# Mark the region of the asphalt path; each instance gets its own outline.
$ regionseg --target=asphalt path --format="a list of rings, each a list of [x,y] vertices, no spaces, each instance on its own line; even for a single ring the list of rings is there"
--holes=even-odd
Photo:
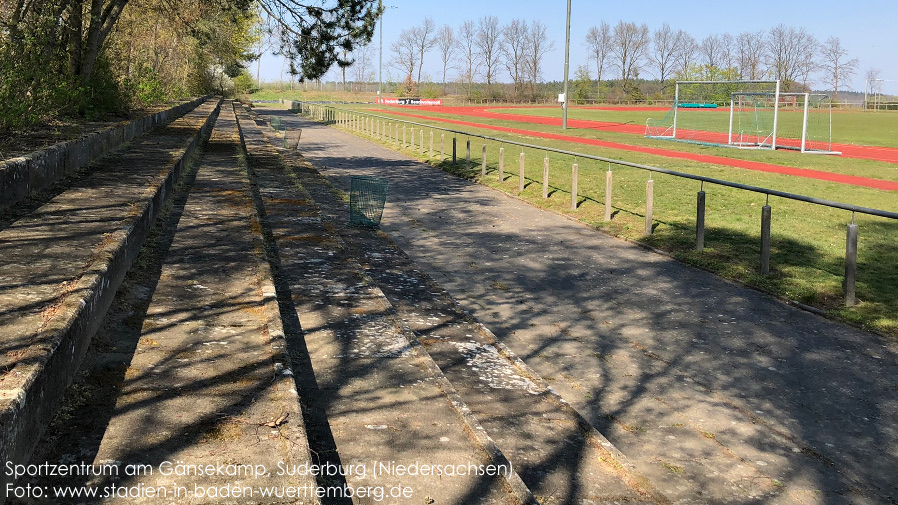
[[[822,318],[550,212],[544,211],[497,191],[444,173],[375,142],[279,110],[260,112],[279,115],[289,128],[303,128],[300,152],[339,187],[348,189],[350,175],[373,175],[390,180],[390,194],[381,228],[426,272],[548,382],[625,455],[666,497],[680,503],[894,503],[898,498],[894,469],[898,460],[898,386],[898,347],[881,337]]]

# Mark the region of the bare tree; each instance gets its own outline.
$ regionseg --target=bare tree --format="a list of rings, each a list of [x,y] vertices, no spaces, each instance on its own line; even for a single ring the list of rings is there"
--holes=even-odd
[[[480,59],[484,66],[484,76],[488,87],[495,80],[502,51],[502,45],[501,32],[497,16],[485,16],[479,20],[475,40],[475,45]]]
[[[824,79],[825,83],[831,86],[834,92],[834,99],[838,99],[838,94],[841,84],[848,82],[857,70],[857,66],[859,62],[858,58],[847,59],[848,52],[841,45],[839,37],[829,37],[821,46],[821,68],[824,73]]]
[[[276,40],[276,35],[271,25],[271,19],[262,12],[259,16],[259,21],[253,29],[252,36],[257,38],[256,51],[255,55],[257,59],[256,80],[259,86],[261,86],[261,75],[260,77],[262,55],[270,49],[274,48],[278,43]],[[127,64],[130,66],[131,58],[128,58]],[[126,74],[130,74],[129,70]]]
[[[612,36],[611,27],[606,21],[602,21],[599,26],[594,26],[589,29],[586,36],[585,45],[590,53],[590,57],[595,63],[597,71],[597,80],[600,93],[604,68],[611,50]]]
[[[531,84],[531,90],[534,95],[536,94],[536,87],[541,79],[542,67],[542,60],[547,53],[554,50],[554,42],[548,39],[546,26],[541,22],[537,20],[532,22],[526,38],[527,44],[526,55],[527,53],[528,62],[526,67]]]
[[[420,83],[424,57],[425,53],[432,49],[436,43],[434,36],[435,28],[434,21],[430,18],[425,18],[422,25],[413,28],[411,32],[418,55],[418,65],[416,82]]]
[[[780,24],[770,30],[767,37],[768,67],[774,78],[781,81],[784,91],[790,91],[798,82],[807,85],[810,74],[815,68],[815,57],[817,42],[804,28],[797,29]]]
[[[763,79],[764,73],[762,69],[766,48],[764,40],[766,34],[762,31],[757,32],[745,32],[741,33],[736,37],[735,44],[736,60],[739,71],[739,78],[743,79],[754,80]]]
[[[477,31],[475,23],[469,20],[464,22],[458,30],[457,45],[458,50],[462,53],[463,62],[464,66],[462,70],[463,74],[462,79],[466,82],[469,95],[472,90],[474,77],[479,63],[478,58],[476,42],[477,36]]]
[[[712,34],[703,39],[699,45],[698,50],[702,58],[701,61],[706,66],[708,77],[713,80],[717,78],[717,74],[720,68],[721,47],[720,38],[717,34]]]
[[[881,74],[881,70],[877,68],[869,68],[865,74],[867,85],[866,91],[873,93],[880,92],[882,84]]]
[[[650,43],[649,28],[644,24],[638,25],[633,22],[625,22],[621,21],[613,28],[611,52],[615,66],[620,70],[621,79],[626,82],[633,78],[637,77]]]
[[[529,59],[527,56],[528,45],[527,41],[529,29],[527,21],[519,19],[515,19],[502,29],[502,48],[505,65],[512,79],[514,86],[514,92],[517,97],[522,92],[523,84],[528,73],[526,69]]]
[[[453,54],[456,48],[456,42],[453,28],[445,24],[438,32],[436,36],[436,46],[440,55],[442,63],[442,79],[443,93],[445,93],[446,79],[450,61],[452,60]]]
[[[655,75],[661,83],[662,87],[662,93],[665,85],[664,82],[670,78],[673,70],[674,61],[677,55],[676,33],[670,27],[666,22],[662,27],[654,32],[653,42],[651,50],[649,53],[649,58],[657,72]]]
[[[391,44],[391,50],[394,54],[390,64],[399,71],[405,80],[410,81],[414,74],[415,70],[418,65],[418,49],[417,40],[412,28],[403,30],[396,41]]]
[[[867,92],[874,95],[873,99],[874,103],[872,107],[877,108],[877,94],[881,94],[882,87],[881,70],[877,68],[868,68],[865,74],[866,83],[865,88],[865,101],[864,105],[865,109],[868,107],[867,102]]]
[[[357,48],[353,53],[353,57],[355,61],[352,67],[354,80],[358,83],[367,83],[373,80],[373,62],[372,53],[373,49],[370,44]]]
[[[725,33],[720,36],[720,65],[722,66],[723,78],[727,80],[733,80],[737,78],[736,59],[736,42],[734,37],[730,33]]]
[[[690,67],[694,62],[695,55],[697,51],[697,44],[694,38],[689,34],[683,30],[679,30],[676,35],[676,52],[678,63],[677,65],[682,75],[687,75]]]

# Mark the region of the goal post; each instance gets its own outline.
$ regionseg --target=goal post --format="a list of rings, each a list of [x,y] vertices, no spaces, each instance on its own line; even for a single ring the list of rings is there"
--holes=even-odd
[[[829,94],[821,93],[791,93],[786,95],[787,100],[781,107],[781,112],[784,116],[780,123],[782,132],[781,136],[781,148],[797,150],[803,153],[822,154],[842,154],[833,150],[832,139],[832,98]]]
[[[647,119],[645,137],[706,145],[736,147],[746,149],[793,149],[797,151],[833,154],[831,138],[831,99],[827,94],[783,92],[781,82],[776,80],[745,80],[741,81],[676,81],[674,103],[666,115],[660,120]]]
[[[777,81],[744,80],[738,81],[713,80],[715,81],[675,81],[674,100],[671,108],[661,120],[648,119],[646,123],[646,137],[673,140],[710,145],[728,144],[729,126],[729,113],[732,108],[732,93],[737,91],[750,92],[777,92]],[[765,121],[770,125],[774,121]]]

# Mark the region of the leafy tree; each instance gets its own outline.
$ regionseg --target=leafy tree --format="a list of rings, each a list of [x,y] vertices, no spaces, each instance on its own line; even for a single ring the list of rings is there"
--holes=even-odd
[[[575,73],[575,78],[572,84],[572,91],[571,95],[574,101],[581,101],[589,98],[593,87],[593,83],[588,66],[584,65],[579,65]]]
[[[344,58],[342,50],[350,53],[358,46],[370,43],[378,19],[383,10],[382,2],[373,0],[323,0],[319,2],[306,4],[298,0],[256,0],[263,11],[273,20],[281,41],[281,50],[290,62],[290,73],[297,76],[300,81],[321,77],[335,64],[342,66],[352,65],[352,61]],[[253,5],[253,0],[219,0],[232,3],[236,7],[247,9]]]
[[[219,89],[240,73],[244,63],[259,56],[251,51],[259,39],[251,33],[259,10],[263,11],[279,44],[279,50],[291,60],[291,70],[302,79],[321,77],[332,65],[349,65],[342,52],[351,53],[355,46],[370,41],[381,7],[377,0],[319,0],[307,3],[297,0],[0,0],[0,129],[26,125],[54,115],[102,113],[102,108],[122,107],[158,98]]]

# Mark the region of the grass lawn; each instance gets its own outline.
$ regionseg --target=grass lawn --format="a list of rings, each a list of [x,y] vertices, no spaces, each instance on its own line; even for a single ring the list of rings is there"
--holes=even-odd
[[[881,111],[837,110],[832,112],[832,140],[836,143],[890,147],[898,147],[898,111]],[[568,118],[595,121],[602,121],[645,126],[647,118],[662,119],[667,112],[648,109],[611,110],[571,107],[568,111]],[[561,107],[538,107],[536,108],[506,108],[486,109],[491,112],[561,118]],[[695,114],[707,113],[718,116],[720,125],[717,131],[728,131],[728,110],[721,109],[714,111],[695,111]],[[794,123],[800,121],[800,115],[791,112],[785,116]],[[790,131],[800,131],[794,124]]]
[[[860,229],[857,291],[860,304],[846,309],[842,303],[846,225],[853,219],[850,212],[774,197],[768,199],[772,209],[771,275],[760,274],[760,215],[767,198],[761,194],[706,184],[706,217],[705,250],[695,252],[695,211],[699,182],[617,165],[610,166],[613,174],[613,220],[603,221],[606,164],[529,148],[523,149],[525,157],[525,189],[518,194],[518,167],[521,147],[457,134],[457,164],[451,162],[452,133],[445,133],[446,160],[439,160],[440,130],[435,130],[434,159],[419,152],[419,132],[415,126],[415,151],[405,148],[404,152],[445,170],[518,196],[541,207],[570,215],[611,234],[664,250],[678,259],[786,298],[817,307],[836,318],[898,337],[898,221],[862,215],[853,216]],[[416,122],[509,140],[607,157],[726,180],[897,212],[898,193],[790,176],[757,172],[724,166],[526,136],[405,117]],[[659,144],[666,149],[676,146],[684,150],[892,180],[898,180],[898,168],[894,164],[783,152],[745,151],[648,140],[633,135],[599,132],[603,141],[620,135],[633,145]],[[644,236],[646,180],[654,179],[653,234]],[[559,132],[557,127],[473,118],[474,121],[539,131]],[[571,169],[574,162],[579,164],[578,207],[571,211]],[[542,198],[543,159],[549,157],[550,196]],[[504,178],[498,180],[498,148],[505,148]],[[481,148],[487,144],[487,175],[481,178]],[[472,166],[469,170],[464,160],[466,141],[471,140]],[[567,130],[573,135],[596,135],[595,131]],[[879,113],[869,115],[890,118],[898,123],[898,115]],[[425,142],[429,144],[429,130],[425,128]],[[370,106],[355,109],[371,112]],[[432,116],[442,116],[435,107]],[[602,113],[584,109],[584,114]],[[393,141],[385,144],[399,149]]]

